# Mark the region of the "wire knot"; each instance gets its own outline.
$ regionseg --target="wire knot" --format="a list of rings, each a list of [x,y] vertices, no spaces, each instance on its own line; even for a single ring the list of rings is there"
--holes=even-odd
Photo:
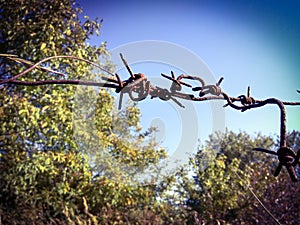
[[[201,87],[196,87],[191,90],[196,91],[200,91],[199,94],[200,97],[202,97],[207,94],[209,94],[213,95],[218,96],[222,94],[222,88],[221,90],[220,85],[224,78],[222,76],[219,81],[215,84],[217,85],[204,85]]]
[[[277,154],[279,162],[279,164],[274,173],[274,176],[278,176],[281,170],[282,166],[285,166],[289,174],[291,179],[293,182],[297,182],[298,180],[294,167],[298,164],[299,164],[300,150],[298,152],[296,156],[296,154],[292,148],[286,147],[285,146],[278,149]]]
[[[240,99],[242,105],[246,106],[249,105],[254,104],[255,102],[254,98],[253,98],[249,96],[244,95],[241,95],[237,97]]]
[[[172,96],[170,92],[166,89],[158,88],[157,86],[158,90],[158,97],[162,100],[166,101],[171,99]]]
[[[293,165],[294,159],[296,155],[294,151],[290,148],[288,147],[280,147],[282,148],[278,149],[277,154],[279,162],[283,164],[281,165],[288,166]]]
[[[214,85],[210,87],[209,92],[210,94],[218,96],[222,93],[222,91],[220,87],[216,85]]]
[[[295,151],[292,148],[284,146],[282,146],[276,151],[278,152],[271,151],[267,149],[259,148],[254,148],[253,150],[264,152],[270,154],[277,155],[279,162],[279,163],[274,173],[274,176],[278,176],[281,171],[282,167],[285,166],[288,172],[290,177],[293,182],[297,182],[298,180],[295,170],[295,168],[297,165],[297,163],[300,167],[300,160],[299,162],[300,156],[300,148],[297,153],[296,155]]]
[[[138,73],[139,74],[134,74],[134,78],[130,78],[131,81],[129,81],[130,83],[121,90],[125,93],[127,92],[132,101],[140,101],[144,99],[148,96],[150,87],[150,82],[149,82],[144,74]],[[134,94],[135,92],[137,95],[136,97]]]

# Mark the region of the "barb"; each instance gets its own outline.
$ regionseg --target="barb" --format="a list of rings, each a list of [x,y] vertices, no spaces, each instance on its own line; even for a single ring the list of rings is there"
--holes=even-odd
[[[129,66],[127,62],[123,56],[121,52],[120,55],[120,56],[129,73],[131,77],[131,78],[135,78],[134,74]]]
[[[130,76],[127,80],[122,80],[118,74],[114,74],[97,64],[85,59],[73,56],[54,56],[46,58],[34,64],[34,63],[19,58],[15,55],[5,54],[0,54],[0,57],[4,57],[11,60],[31,66],[22,72],[8,79],[0,79],[0,85],[7,85],[11,84],[15,85],[34,86],[53,84],[62,84],[81,85],[105,87],[115,89],[115,93],[120,93],[119,106],[121,110],[123,95],[127,93],[132,101],[141,101],[145,99],[149,96],[152,98],[158,98],[164,101],[171,100],[180,107],[185,107],[178,99],[194,101],[198,101],[221,100],[226,101],[225,107],[229,106],[234,109],[243,112],[252,109],[264,106],[268,104],[274,104],[278,106],[280,110],[280,148],[276,151],[259,148],[255,148],[252,150],[263,152],[269,154],[277,155],[279,162],[278,166],[273,175],[277,176],[284,165],[287,169],[292,181],[297,181],[297,177],[295,171],[295,167],[300,164],[299,160],[300,156],[300,149],[296,155],[294,150],[286,146],[286,114],[285,105],[293,106],[300,105],[300,102],[288,102],[273,98],[262,100],[253,99],[250,94],[250,87],[248,87],[246,95],[241,95],[237,97],[230,97],[227,93],[222,90],[220,86],[224,79],[222,76],[217,83],[207,85],[201,77],[182,74],[176,78],[172,70],[170,76],[163,73],[160,75],[172,82],[168,89],[155,86],[147,79],[146,75],[139,73],[134,73],[130,67],[124,56],[120,54],[121,59]],[[41,66],[42,63],[59,58],[67,58],[82,61],[102,70],[113,77],[101,77],[106,82],[96,82],[76,80],[54,80],[32,81],[22,81],[16,80],[35,69],[41,70],[62,75],[62,73]],[[182,80],[193,80],[199,82],[200,86],[195,87]],[[189,89],[190,93],[183,91],[183,86]],[[198,97],[193,94],[198,92]]]

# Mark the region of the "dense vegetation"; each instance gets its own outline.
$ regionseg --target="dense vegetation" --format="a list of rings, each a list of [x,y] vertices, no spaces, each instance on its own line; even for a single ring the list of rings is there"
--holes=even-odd
[[[152,127],[146,133],[139,125],[140,112],[136,105],[128,103],[122,111],[115,110],[113,95],[107,90],[98,91],[92,88],[67,85],[58,85],[31,87],[8,85],[1,85],[0,93],[0,224],[246,224],[272,224],[273,220],[262,208],[252,195],[249,188],[260,198],[268,209],[284,224],[300,224],[300,210],[299,185],[291,183],[288,176],[281,174],[276,180],[271,174],[273,158],[250,150],[255,147],[275,148],[277,142],[273,138],[260,135],[252,137],[246,133],[225,132],[211,135],[205,146],[201,146],[191,159],[189,166],[180,169],[173,175],[157,180],[153,178],[141,182],[133,178],[135,171],[142,171],[150,166],[152,170],[159,170],[159,162],[167,156],[166,151],[151,139]],[[82,22],[78,15],[83,12],[74,1],[64,0],[31,1],[15,0],[8,1],[0,0],[0,53],[16,55],[23,59],[36,62],[47,57],[55,55],[73,55],[99,63],[109,70],[114,68],[107,59],[106,43],[96,46],[87,45],[90,35],[100,34],[101,22],[87,18]],[[66,74],[68,79],[92,80],[101,73],[83,62],[67,59],[51,60],[51,68]],[[19,64],[4,58],[0,58],[0,79],[8,78],[24,70],[24,64]],[[32,80],[51,79],[60,79],[60,75],[39,70],[35,70],[20,79]],[[291,132],[290,141],[295,149],[300,147],[300,132]],[[83,103],[94,107],[81,107]],[[86,119],[86,115],[92,115],[91,119]],[[130,171],[124,171],[124,164]]]

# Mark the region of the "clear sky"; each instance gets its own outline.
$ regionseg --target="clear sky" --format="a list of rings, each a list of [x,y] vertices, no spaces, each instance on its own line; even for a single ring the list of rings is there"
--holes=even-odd
[[[142,72],[151,77],[154,84],[168,88],[170,83],[160,80],[160,72],[169,73],[171,69],[177,74],[198,71],[208,74],[217,80],[223,75],[225,79],[220,87],[231,96],[236,97],[242,94],[246,94],[247,86],[251,85],[251,95],[258,100],[273,97],[288,101],[300,101],[300,95],[295,91],[300,89],[300,1],[269,1],[265,0],[257,1],[250,0],[240,1],[233,0],[227,1],[185,1],[181,0],[167,1],[162,0],[146,1],[118,1],[114,0],[100,1],[79,0],[79,4],[83,7],[84,13],[92,19],[96,17],[104,19],[101,36],[90,39],[91,44],[100,44],[103,40],[108,42],[108,50],[113,52],[126,51],[133,46],[140,60],[136,59],[128,53],[127,58],[132,65],[134,72]],[[222,111],[223,101],[216,105],[204,102],[187,105],[187,109],[182,110],[172,104],[155,99],[147,99],[139,104],[142,112],[141,123],[146,127],[151,124],[159,127],[158,140],[171,152],[178,148],[193,148],[198,139],[202,144],[213,130],[226,127],[230,130],[247,132],[253,134],[260,132],[267,135],[279,134],[279,112],[277,106],[267,106],[242,113],[229,108]],[[290,107],[288,109],[287,122],[288,130],[300,130],[300,122],[299,117],[300,107]],[[122,69],[119,74],[125,79],[129,75]],[[120,59],[113,57],[115,63],[120,65]],[[146,47],[151,49],[152,44],[155,54]],[[190,145],[182,139],[189,140]],[[170,60],[166,59],[169,53]]]

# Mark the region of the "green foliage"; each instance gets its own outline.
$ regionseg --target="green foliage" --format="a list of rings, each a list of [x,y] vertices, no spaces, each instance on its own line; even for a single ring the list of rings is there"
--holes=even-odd
[[[1,173],[1,197],[2,207],[8,212],[3,215],[3,221],[9,221],[9,216],[22,221],[28,221],[25,223],[30,223],[37,220],[40,214],[45,214],[40,219],[46,221],[53,217],[59,216],[66,206],[77,210],[82,202],[81,198],[85,195],[87,185],[91,182],[92,176],[88,165],[84,156],[73,152],[63,153],[50,151],[48,152],[38,152],[33,154],[31,158],[25,157],[15,156],[14,164],[9,167],[4,173]]]
[[[164,149],[159,147],[151,135],[151,127],[148,135],[144,135],[139,124],[140,112],[136,105],[128,104],[125,109],[120,111],[115,109],[114,102],[114,98],[106,91],[102,90],[96,91],[92,88],[81,87],[77,90],[76,94],[73,118],[75,130],[75,137],[80,144],[81,150],[90,155],[90,161],[94,173],[100,175],[104,175],[108,177],[112,177],[116,180],[125,180],[129,182],[134,182],[133,178],[136,174],[141,173],[145,170],[156,166],[160,160],[166,158],[166,153]]]
[[[265,205],[282,224],[286,224],[295,225],[300,223],[299,211],[300,197],[297,193],[299,193],[300,189],[299,182],[295,183],[291,181],[285,168],[284,168],[276,179],[270,174],[270,163],[267,163],[256,170],[252,177],[253,189],[257,188],[259,191],[260,197],[263,201]],[[255,204],[251,213],[251,217],[256,219],[256,221],[251,221],[252,223],[271,224],[271,220],[269,215],[265,212],[262,209],[259,205]],[[287,144],[291,147],[296,151],[299,149],[300,145],[299,139],[300,135],[300,131],[293,131],[287,133]],[[276,162],[272,168],[271,173],[273,173],[278,162]],[[299,171],[296,167],[296,171],[298,171],[298,178],[299,176]],[[279,140],[276,141],[278,147]],[[267,180],[267,182],[261,182]]]
[[[204,154],[211,154],[207,152],[198,152],[196,158],[191,162],[195,173],[192,180],[187,178],[183,179],[182,184],[186,193],[186,205],[199,214],[199,219],[210,223],[214,223],[218,221],[224,223],[237,216],[242,208],[242,205],[246,205],[243,194],[245,191],[245,187],[250,184],[249,175],[250,170],[248,167],[246,172],[239,170],[240,160],[236,158],[227,163],[227,157],[222,153],[218,154],[212,161],[208,163],[207,167],[203,170],[197,165],[203,158]]]
[[[228,160],[234,159],[236,158],[241,160],[241,167],[250,163],[259,162],[263,161],[268,162],[272,157],[265,155],[251,149],[259,147],[263,148],[270,149],[274,148],[274,141],[271,137],[258,134],[255,136],[251,136],[245,132],[235,133],[231,131],[226,131],[225,133],[217,132],[214,134],[210,135],[209,139],[206,144],[207,148],[215,151],[219,151],[223,153],[227,156]]]
[[[108,90],[80,86],[58,85],[32,87],[1,85],[0,93],[0,224],[193,224],[212,223],[225,224],[271,224],[271,220],[248,190],[250,186],[271,211],[286,224],[299,224],[299,199],[295,193],[299,193],[299,186],[291,184],[284,174],[275,179],[271,173],[276,164],[275,157],[252,151],[253,147],[274,148],[274,142],[272,138],[259,135],[252,137],[245,133],[224,132],[211,135],[208,142],[191,158],[190,166],[178,171],[177,175],[164,177],[159,180],[154,176],[140,184],[138,174],[160,170],[158,166],[160,161],[167,157],[166,151],[155,143],[151,135],[156,129],[150,128],[144,133],[139,123],[140,112],[136,104],[128,104],[120,111],[115,110],[115,99]],[[0,45],[1,53],[14,54],[25,60],[36,62],[46,57],[58,55],[71,55],[81,57],[100,64],[109,70],[113,67],[107,59],[106,43],[102,42],[99,46],[91,46],[87,43],[91,35],[98,33],[102,23],[84,16],[84,22],[80,22],[79,15],[82,11],[74,1],[64,0],[14,0],[8,1],[0,0]],[[41,65],[64,73],[66,77],[37,69],[18,79],[34,80],[51,79],[71,79],[94,80],[103,73],[83,62],[67,59],[55,59]],[[23,71],[29,66],[14,62],[7,58],[0,58],[0,79],[9,78]],[[290,134],[288,142],[295,150],[299,147],[299,132],[295,131]]]
[[[14,54],[25,60],[38,61],[46,57],[56,55],[71,55],[83,57],[92,61],[97,61],[100,55],[106,56],[105,43],[99,47],[90,46],[85,43],[89,35],[100,28],[100,22],[87,20],[83,23],[80,22],[78,15],[82,10],[75,6],[75,1],[59,1],[55,0],[43,1],[39,1],[35,0],[27,1],[16,0],[12,1],[1,1],[1,10],[0,14],[1,22],[0,27],[2,33],[1,40],[1,48],[2,53]],[[23,87],[9,86],[2,89],[0,98],[4,108],[4,117],[1,117],[1,123],[4,122],[2,129],[3,134],[17,133],[23,141],[18,142],[18,147],[27,151],[34,151],[38,145],[45,150],[45,148],[58,150],[73,149],[77,146],[72,136],[72,108],[73,104],[72,99],[75,88],[71,86],[54,85],[49,87],[42,86],[38,87]],[[86,78],[92,75],[88,72],[91,69],[83,62],[71,61],[67,58],[62,60],[52,60],[50,64],[46,62],[44,66],[49,66],[66,74],[68,79],[78,78],[84,74]],[[1,77],[7,77],[15,75],[24,70],[24,66],[11,61],[2,59],[1,64]],[[35,70],[19,79],[33,80],[50,79],[60,79],[59,75],[46,73],[42,71]],[[17,142],[6,137],[5,140],[5,151],[11,151],[10,147]]]
[[[114,107],[114,99],[107,90],[97,90],[85,87],[79,88],[69,85],[58,85],[31,87],[4,85],[0,91],[0,151],[0,177],[1,181],[0,202],[0,217],[4,223],[46,224],[51,222],[62,224],[82,224],[108,221],[112,224],[119,220],[117,214],[122,215],[125,222],[127,213],[143,215],[144,207],[149,206],[149,214],[156,215],[157,210],[150,206],[157,204],[155,181],[150,181],[141,186],[134,177],[135,174],[155,165],[166,156],[165,150],[159,147],[149,136],[143,134],[139,122],[140,113],[136,105],[127,105],[123,111],[116,111]],[[1,53],[16,55],[24,60],[36,62],[50,56],[61,55],[72,55],[96,62],[109,70],[112,66],[107,59],[106,42],[102,42],[100,46],[91,46],[87,43],[90,36],[98,33],[102,23],[84,16],[85,22],[80,22],[79,15],[82,11],[74,1],[65,0],[29,1],[18,0],[8,1],[0,0]],[[102,73],[83,62],[67,59],[54,59],[41,65],[64,73],[65,77],[54,73],[35,70],[19,78],[26,80],[61,79],[95,80]],[[28,65],[1,58],[1,78],[11,77],[25,70]]]
[[[271,159],[266,156],[252,151],[252,148],[258,146],[268,148],[275,143],[270,138],[259,135],[252,137],[245,133],[235,133],[226,131],[225,133],[216,133],[210,137],[205,147],[199,149],[190,162],[191,170],[182,170],[178,175],[179,184],[177,186],[177,192],[184,196],[181,200],[183,204],[187,205],[194,214],[193,224],[196,220],[211,224],[215,223],[228,224],[237,223],[245,221],[245,212],[249,213],[253,210],[252,206],[258,205],[251,196],[248,189],[251,186],[257,193],[261,193],[267,183],[272,181],[270,173],[262,174],[266,171],[261,164]],[[262,172],[258,176],[257,171]]]

